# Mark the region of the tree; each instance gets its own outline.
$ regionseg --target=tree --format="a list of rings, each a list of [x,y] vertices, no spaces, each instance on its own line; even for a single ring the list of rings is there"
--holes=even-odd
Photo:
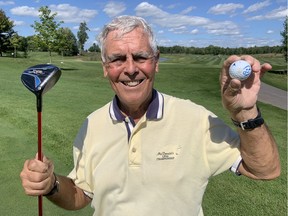
[[[78,51],[77,48],[77,40],[75,36],[69,28],[60,28],[58,31],[58,38],[57,47],[58,45],[57,52],[59,53],[63,56],[67,56],[76,55]]]
[[[13,55],[15,59],[17,56],[17,50],[20,46],[21,44],[21,40],[20,36],[16,33],[17,34],[13,34],[13,35],[10,39],[11,45],[13,46],[14,50]]]
[[[35,41],[36,41],[36,36],[34,35],[32,36],[28,36],[26,37],[27,41],[27,50],[32,51],[36,51],[38,48],[38,46]]]
[[[27,55],[28,51],[28,38],[30,37],[24,37],[20,36],[20,45],[18,49],[19,51],[23,51],[24,53],[24,57],[26,58],[28,54]]]
[[[57,13],[52,13],[51,15],[51,11],[47,6],[40,7],[39,14],[40,22],[34,21],[34,25],[32,25],[36,33],[38,33],[34,38],[36,43],[41,49],[45,49],[48,50],[50,59],[50,64],[51,62],[51,52],[54,51],[57,45],[55,42],[57,41],[58,35],[58,29],[63,22],[64,21],[56,22],[55,19]]]
[[[93,44],[88,50],[90,52],[100,52],[100,47],[94,43]]]
[[[88,39],[89,38],[87,32],[85,31],[90,31],[90,30],[87,26],[86,22],[85,21],[81,23],[80,22],[79,31],[77,33],[79,48],[80,53],[81,55],[84,49],[84,45]]]
[[[287,37],[288,35],[287,30],[287,26],[288,18],[286,15],[286,18],[283,24],[284,30],[280,32],[280,33],[282,37],[282,43],[284,55],[286,61],[287,63]]]
[[[14,24],[14,22],[8,19],[10,18],[6,16],[5,12],[1,9],[0,10],[0,56],[2,56],[2,53],[6,51],[10,48],[10,37],[16,32],[13,30]]]

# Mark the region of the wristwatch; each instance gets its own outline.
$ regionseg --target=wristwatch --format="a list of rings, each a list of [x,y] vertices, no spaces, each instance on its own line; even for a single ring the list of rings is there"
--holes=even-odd
[[[236,121],[232,119],[231,119],[234,125],[241,128],[243,130],[251,130],[260,126],[264,123],[264,119],[262,118],[261,113],[258,107],[257,106],[258,116],[257,114],[256,118],[247,120],[248,121],[240,122]]]
[[[50,192],[44,195],[45,196],[50,196],[58,192],[59,190],[59,182],[57,178],[55,173],[53,173],[55,178],[55,179],[53,187]]]

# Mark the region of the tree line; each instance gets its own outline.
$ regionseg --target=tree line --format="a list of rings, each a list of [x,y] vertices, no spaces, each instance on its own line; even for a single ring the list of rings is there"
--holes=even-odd
[[[275,53],[275,54],[279,53],[283,53],[283,47],[281,46],[265,46],[257,47],[257,46],[245,48],[244,47],[232,48],[226,47],[226,48],[210,45],[211,46],[201,48],[195,47],[174,46],[170,47],[165,47],[161,46],[159,47],[160,53],[171,54],[178,54],[183,53],[188,54],[207,55],[205,54],[218,55],[231,55],[235,54],[236,55],[245,54],[249,54],[253,55],[254,54],[258,54]]]
[[[45,51],[49,52],[50,60],[51,63],[51,52],[56,52],[60,55],[67,56],[71,56],[75,55],[82,54],[84,50],[84,45],[89,38],[87,32],[89,29],[85,21],[80,24],[79,29],[77,33],[77,39],[69,28],[64,28],[60,26],[64,23],[63,21],[57,22],[55,19],[57,13],[52,13],[48,6],[44,6],[39,8],[39,21],[34,21],[34,24],[30,26],[33,27],[35,32],[35,35],[25,37],[18,35],[18,33],[13,30],[14,24],[6,15],[4,11],[0,8],[0,56],[6,52],[12,52],[14,57],[17,57],[17,52],[21,50],[26,58],[28,51]]]
[[[80,23],[78,32],[76,37],[69,28],[64,28],[60,26],[65,22],[61,21],[59,22],[55,21],[56,13],[52,13],[48,6],[44,6],[39,9],[39,21],[34,21],[33,25],[30,26],[34,28],[36,34],[31,36],[25,37],[19,35],[13,30],[14,24],[6,15],[4,11],[0,8],[0,56],[5,52],[13,52],[14,57],[17,57],[17,51],[22,51],[26,58],[28,51],[45,51],[49,52],[51,62],[51,52],[56,52],[60,55],[66,56],[81,55],[85,52],[100,52],[99,46],[94,43],[88,50],[84,50],[84,46],[89,37],[86,31],[90,31],[85,21]],[[211,46],[201,48],[197,47],[173,46],[169,47],[160,46],[158,47],[161,53],[170,54],[195,54],[204,55],[209,54],[216,55],[249,54],[282,53],[287,63],[287,15],[283,25],[284,30],[279,33],[282,37],[282,46],[263,46],[259,47],[255,46],[246,48],[242,47],[235,48],[221,47],[210,45]]]

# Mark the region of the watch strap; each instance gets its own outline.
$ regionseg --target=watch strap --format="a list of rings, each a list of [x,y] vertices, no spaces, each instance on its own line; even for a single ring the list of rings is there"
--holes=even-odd
[[[59,190],[59,182],[57,178],[55,173],[52,174],[54,175],[55,179],[53,187],[50,192],[44,195],[45,196],[50,196],[58,192]]]
[[[243,130],[251,130],[260,126],[263,124],[264,124],[264,119],[262,118],[261,113],[258,107],[257,106],[258,116],[257,114],[256,118],[247,120],[248,121],[239,122],[232,119],[231,119],[234,125],[241,128]]]

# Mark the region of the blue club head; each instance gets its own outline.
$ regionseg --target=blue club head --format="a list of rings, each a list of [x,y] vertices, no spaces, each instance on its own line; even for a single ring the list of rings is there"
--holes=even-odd
[[[30,67],[23,72],[21,76],[21,80],[25,87],[26,87],[32,92],[37,95],[42,95],[45,93],[54,86],[59,79],[61,75],[61,70],[57,67],[53,65],[49,64],[39,64],[41,65],[37,65]]]
[[[25,87],[35,94],[37,98],[37,110],[41,110],[42,99],[42,95],[45,93],[54,86],[59,79],[61,75],[61,70],[57,67],[55,65],[47,64],[39,64],[41,65],[37,65],[30,67],[23,72],[21,76],[21,80]]]

